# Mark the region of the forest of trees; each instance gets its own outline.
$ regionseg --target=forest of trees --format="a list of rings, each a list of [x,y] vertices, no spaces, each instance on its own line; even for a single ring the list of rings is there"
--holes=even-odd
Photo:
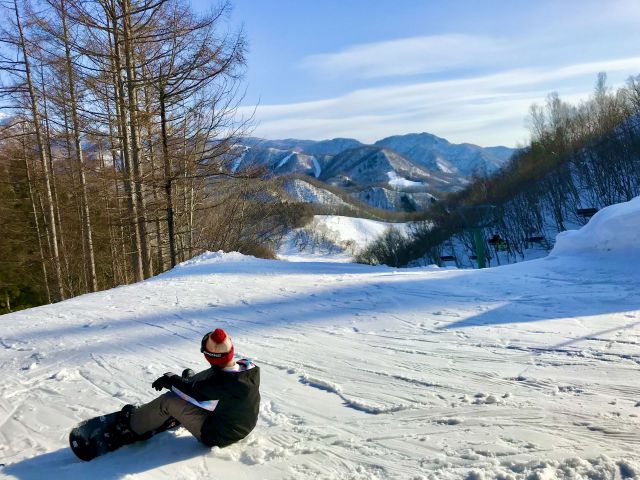
[[[259,202],[260,195],[276,195],[277,184],[260,180],[260,172],[233,168],[236,138],[244,134],[251,120],[238,117],[237,108],[241,99],[240,82],[245,70],[245,38],[229,26],[229,4],[225,3],[204,15],[194,13],[187,0],[46,0],[36,3],[14,0],[4,0],[1,4],[0,95],[0,216],[0,313],[33,306],[148,278],[204,250],[232,249],[269,257],[268,240],[300,214],[296,207],[276,202]]]
[[[460,213],[476,206],[491,206],[492,224],[482,231],[489,262],[497,257],[496,247],[488,242],[493,235],[499,235],[505,256],[511,261],[523,260],[527,248],[540,245],[549,250],[556,234],[572,226],[585,224],[592,212],[609,205],[630,200],[640,194],[640,76],[629,78],[626,85],[616,90],[607,87],[606,74],[600,73],[591,98],[576,106],[562,101],[556,93],[550,94],[544,106],[532,105],[529,119],[531,136],[531,144],[519,150],[505,167],[489,177],[477,177],[465,190],[447,196],[427,212],[428,220],[415,224],[411,236],[406,237],[392,230],[360,254],[358,260],[364,263],[404,266],[416,261],[441,264],[443,257],[470,258],[475,254],[474,239]]]

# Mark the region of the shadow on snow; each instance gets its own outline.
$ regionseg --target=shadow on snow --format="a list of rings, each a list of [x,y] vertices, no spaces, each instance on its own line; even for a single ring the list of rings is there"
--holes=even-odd
[[[46,477],[58,480],[68,480],[110,478],[120,478],[129,474],[142,473],[166,465],[184,461],[192,458],[210,453],[210,449],[200,444],[191,436],[177,436],[166,433],[144,442],[126,446],[116,451],[97,458],[89,462],[85,462],[75,457],[70,448],[64,448],[20,461],[6,466],[0,472],[14,477],[20,480],[39,480]]]
[[[511,282],[504,269],[489,269],[481,271],[437,271],[425,278],[425,272],[372,267],[349,264],[289,264],[285,262],[263,261],[267,268],[255,270],[256,264],[251,262],[230,263],[214,270],[208,265],[207,276],[214,283],[217,276],[226,273],[240,274],[245,269],[260,281],[268,282],[276,298],[243,300],[241,290],[235,304],[223,303],[189,309],[178,306],[143,314],[127,311],[125,316],[118,316],[117,307],[110,309],[107,316],[92,312],[90,320],[79,317],[76,325],[53,325],[29,331],[30,336],[86,337],[84,344],[70,347],[70,353],[108,353],[144,345],[160,348],[182,342],[197,345],[203,333],[215,326],[231,329],[236,334],[251,334],[276,326],[289,326],[309,322],[336,322],[385,316],[416,323],[432,319],[445,323],[433,329],[433,333],[471,327],[504,325],[627,312],[640,309],[640,303],[634,289],[638,285],[615,286],[607,276],[601,278],[599,283],[590,278],[588,282],[577,279],[568,271],[563,278],[545,278],[520,272]],[[279,292],[270,277],[281,272],[294,275],[298,272],[309,275],[366,272],[370,277],[365,283],[341,285],[341,279],[337,278],[328,286],[324,285],[309,293]],[[177,280],[184,275],[196,275],[192,267],[178,274],[160,276],[142,284],[148,287],[158,282],[158,288],[166,289],[168,298],[171,294],[171,284],[161,285],[162,280]],[[476,311],[483,306],[485,311],[448,323],[439,310]],[[72,313],[74,309],[85,310],[87,305],[71,299],[66,313]],[[295,278],[281,286],[295,290]],[[116,298],[120,289],[111,291]],[[221,281],[219,287],[222,291],[225,287]],[[106,333],[107,342],[101,338]]]

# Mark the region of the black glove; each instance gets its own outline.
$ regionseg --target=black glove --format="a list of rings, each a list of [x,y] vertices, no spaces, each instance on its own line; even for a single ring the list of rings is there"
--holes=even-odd
[[[162,376],[155,380],[152,384],[152,388],[160,392],[163,388],[171,389],[172,383],[170,378],[177,375],[172,372],[167,372]]]

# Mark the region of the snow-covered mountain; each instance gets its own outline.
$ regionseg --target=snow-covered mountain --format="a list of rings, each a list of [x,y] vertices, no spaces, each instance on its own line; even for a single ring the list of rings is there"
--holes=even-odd
[[[551,255],[544,259],[484,270],[423,268],[397,269],[344,263],[261,260],[234,253],[207,253],[146,281],[0,317],[0,478],[27,480],[46,478],[61,480],[234,478],[270,480],[495,479],[640,479],[640,368],[640,275],[640,197],[630,202],[602,209],[581,231],[563,234]],[[233,338],[238,355],[251,358],[262,369],[261,404],[258,426],[245,440],[224,449],[206,449],[182,428],[124,448],[88,463],[76,459],[68,448],[68,432],[78,421],[156,398],[150,383],[165,372],[208,366],[198,349],[202,335],[216,327],[223,327]],[[354,223],[332,223],[331,229],[357,228]]]
[[[459,144],[453,144],[444,139],[428,133],[415,133],[388,137],[376,142],[375,145],[391,149],[401,154],[410,160],[427,169],[465,176],[469,176],[479,173],[491,173],[501,167],[513,154],[514,150],[506,147],[499,146],[486,148],[467,143]]]
[[[407,202],[417,208],[421,208],[427,199],[438,198],[445,192],[454,191],[463,187],[468,183],[468,176],[481,171],[491,172],[503,164],[514,150],[504,147],[494,147],[484,148],[468,144],[454,145],[441,138],[428,134],[411,134],[384,139],[373,145],[364,145],[356,140],[339,138],[330,140],[318,141],[289,139],[281,140],[267,140],[251,137],[241,140],[243,152],[235,166],[252,164],[266,167],[271,175],[282,176],[294,174],[301,174],[320,179],[332,185],[344,188],[355,198],[378,208],[397,210],[405,209]]]
[[[404,178],[417,184],[432,177],[430,172],[418,166],[392,150],[370,146],[347,150],[333,157],[324,167],[320,178],[328,183],[342,186],[376,184],[381,183],[389,183],[392,178]]]
[[[338,138],[327,140],[318,141],[293,139],[270,140],[253,137],[249,137],[242,140],[242,144],[253,147],[267,148],[272,148],[280,150],[286,150],[295,151],[311,155],[335,155],[345,150],[358,147],[364,145],[355,139],[343,138]]]

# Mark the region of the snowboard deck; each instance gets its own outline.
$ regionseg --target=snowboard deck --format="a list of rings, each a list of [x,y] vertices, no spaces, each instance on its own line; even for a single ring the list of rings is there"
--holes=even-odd
[[[113,430],[119,416],[119,412],[114,412],[109,414],[103,415],[84,421],[79,424],[70,432],[69,439],[70,446],[74,454],[82,460],[87,461],[116,449],[115,442],[115,435],[109,430]]]
[[[114,412],[83,421],[71,430],[69,437],[69,444],[74,454],[81,460],[88,461],[112,451],[116,450],[125,445],[117,436],[115,432],[115,426],[120,412]],[[176,428],[180,423],[171,417],[164,425],[146,435],[147,438],[172,428]]]

